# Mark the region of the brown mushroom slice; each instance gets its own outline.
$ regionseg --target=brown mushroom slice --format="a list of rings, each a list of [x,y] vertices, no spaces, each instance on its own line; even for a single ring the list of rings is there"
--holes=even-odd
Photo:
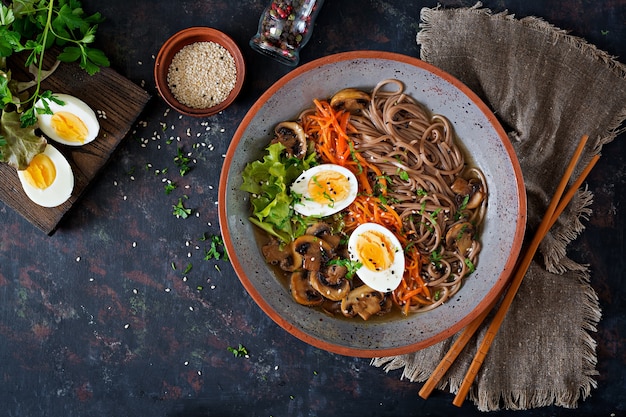
[[[341,236],[337,234],[333,234],[331,226],[326,222],[321,221],[315,223],[311,225],[306,229],[305,234],[312,235],[320,238],[325,240],[331,246],[333,250],[337,249],[339,245],[341,240]]]
[[[474,233],[474,228],[472,224],[468,222],[458,222],[450,227],[446,234],[446,248],[450,250],[457,248],[459,252],[462,256],[466,256],[469,249],[472,245]]]
[[[266,244],[262,246],[261,250],[264,257],[267,262],[273,265],[279,264],[291,255],[291,250],[287,246],[283,244],[276,238],[272,237]]]
[[[371,288],[366,285],[363,285],[350,291],[347,297],[342,300],[341,305],[341,309],[343,314],[348,317],[352,317],[359,315],[364,320],[368,320],[373,315],[378,314],[381,310],[381,304],[384,298],[384,294]]]
[[[311,271],[318,271],[333,257],[334,251],[326,241],[313,235],[307,235],[305,234],[295,239],[293,243],[293,252],[302,256],[302,268]]]
[[[278,239],[273,238],[261,248],[264,257],[267,262],[272,265],[277,265],[284,271],[292,272],[301,269],[303,260],[301,255],[293,250],[293,243],[285,244],[281,243]]]
[[[474,209],[479,207],[482,203],[485,197],[485,193],[482,186],[482,183],[476,179],[470,179],[469,183],[471,191],[469,199],[466,208],[470,209]]]
[[[334,301],[339,301],[346,297],[350,290],[350,283],[344,276],[337,280],[333,275],[327,275],[319,271],[310,272],[309,278],[311,286],[325,298]]]
[[[376,314],[379,315],[384,315],[388,313],[392,310],[393,306],[393,301],[390,296],[385,295],[382,300],[380,304],[381,306],[381,310]]]
[[[281,143],[285,146],[287,155],[301,159],[305,157],[307,149],[306,135],[300,123],[287,121],[286,122],[282,122],[277,125],[274,130],[275,136],[271,143],[275,143],[277,142]]]
[[[453,192],[458,195],[468,195],[470,192],[469,182],[463,178],[459,176],[455,180],[450,187]]]
[[[320,305],[324,302],[324,298],[310,285],[310,280],[306,271],[298,271],[292,273],[290,279],[290,289],[293,299],[299,304],[307,306],[316,306]]]
[[[302,269],[303,260],[302,256],[296,252],[290,250],[290,254],[279,263],[280,268],[285,271],[289,272],[293,272]]]
[[[461,204],[467,197],[467,201],[465,204],[465,208],[470,209],[474,209],[480,206],[485,197],[485,193],[482,186],[482,183],[478,180],[474,178],[467,180],[458,176],[450,187],[457,197],[457,204],[461,205]]]
[[[333,316],[341,314],[341,301],[334,301],[326,299],[323,302],[320,307],[327,315]]]
[[[353,88],[347,88],[339,91],[331,97],[330,103],[333,108],[346,110],[350,112],[354,112],[366,108],[370,101],[370,95],[367,93],[361,90]]]

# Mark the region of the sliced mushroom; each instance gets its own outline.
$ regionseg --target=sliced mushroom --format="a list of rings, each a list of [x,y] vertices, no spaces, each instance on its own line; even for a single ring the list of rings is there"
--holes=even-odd
[[[341,309],[343,314],[348,317],[353,317],[359,315],[364,320],[368,320],[373,315],[378,314],[381,310],[381,304],[384,298],[384,294],[365,285],[363,285],[350,291],[347,297],[342,300],[341,305]]]
[[[485,193],[482,186],[482,183],[478,180],[474,178],[467,180],[461,177],[457,177],[451,186],[452,191],[457,195],[457,204],[460,206],[467,197],[467,202],[464,206],[468,209],[474,209],[480,206],[485,197]]]
[[[348,270],[346,266],[333,263],[334,264],[329,264],[325,266],[322,272],[326,276],[326,280],[331,284],[336,285],[347,279],[346,277]]]
[[[279,264],[291,255],[290,247],[288,250],[286,245],[282,244],[278,239],[272,237],[269,242],[262,246],[261,250],[266,261],[267,262],[273,265]]]
[[[326,222],[322,222],[320,221],[309,226],[306,230],[305,234],[312,235],[323,239],[331,246],[333,250],[337,249],[339,245],[341,240],[341,236],[337,234],[333,234],[331,226]]]
[[[467,256],[468,249],[472,246],[474,231],[472,224],[468,222],[460,222],[451,226],[446,235],[446,248],[450,250],[457,248],[459,252],[462,256]]]
[[[283,259],[279,264],[280,268],[285,271],[292,272],[296,271],[301,269],[303,264],[303,259],[301,255],[295,251],[291,250],[289,256]]]
[[[341,301],[324,300],[320,307],[324,312],[332,316],[339,314],[341,314]]]
[[[270,264],[275,265],[279,265],[280,268],[285,271],[292,272],[301,269],[303,261],[302,255],[294,251],[293,243],[283,244],[273,237],[269,242],[264,245],[261,249],[265,259]]]
[[[290,279],[290,289],[292,296],[297,303],[307,306],[315,306],[320,305],[324,302],[324,298],[310,285],[310,281],[308,276],[308,272],[303,271],[292,272]]]
[[[296,122],[281,122],[274,129],[275,136],[271,143],[275,143],[277,142],[281,143],[285,146],[287,155],[301,159],[305,157],[307,149],[306,135],[301,125]]]
[[[333,108],[342,109],[352,112],[364,109],[368,106],[370,99],[370,95],[361,90],[353,88],[347,88],[342,90],[341,90],[331,97],[330,103]]]
[[[339,301],[346,297],[350,291],[350,283],[345,277],[338,278],[335,276],[331,276],[319,271],[311,272],[309,277],[311,286],[316,290],[324,297],[333,301]]]
[[[474,209],[480,206],[483,201],[485,197],[485,191],[483,190],[482,183],[475,179],[470,179],[469,184],[470,184],[471,192],[469,200],[466,206],[469,209]]]
[[[385,295],[382,300],[380,304],[381,306],[381,310],[376,314],[379,315],[384,315],[390,312],[393,306],[393,302],[390,296]]]
[[[333,256],[334,252],[331,246],[324,240],[313,235],[309,235],[305,234],[297,238],[293,243],[293,252],[302,256],[302,268],[311,271],[319,271]]]

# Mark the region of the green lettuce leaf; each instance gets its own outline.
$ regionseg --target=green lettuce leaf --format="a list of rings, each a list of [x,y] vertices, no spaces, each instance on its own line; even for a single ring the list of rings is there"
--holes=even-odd
[[[253,161],[246,166],[242,174],[243,183],[239,189],[251,193],[252,215],[249,220],[254,224],[285,242],[290,241],[302,233],[301,220],[293,209],[293,198],[288,190],[292,182],[305,170],[314,164],[315,160],[314,153],[304,160],[285,156],[283,152],[285,148],[282,144],[276,143],[268,146],[265,155],[261,160]]]
[[[2,138],[2,145],[0,148],[0,162],[6,162],[11,166],[19,170],[26,169],[34,156],[39,153],[43,152],[47,143],[44,137],[36,135],[34,127],[24,128],[21,127],[20,116],[17,112],[11,112],[3,111],[0,120],[0,138]]]

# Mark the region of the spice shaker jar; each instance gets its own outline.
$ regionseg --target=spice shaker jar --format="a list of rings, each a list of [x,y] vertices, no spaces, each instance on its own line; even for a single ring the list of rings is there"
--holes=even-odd
[[[257,34],[250,40],[250,46],[255,50],[271,57],[286,65],[294,66],[298,64],[300,51],[310,39],[315,19],[323,4],[323,0],[272,0],[260,17]]]

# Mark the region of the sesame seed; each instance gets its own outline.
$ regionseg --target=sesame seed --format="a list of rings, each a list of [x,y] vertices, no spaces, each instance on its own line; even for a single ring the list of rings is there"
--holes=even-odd
[[[195,42],[184,47],[175,55],[169,68],[167,78],[169,87],[176,98],[182,103],[194,108],[207,108],[215,106],[225,100],[235,86],[236,76],[236,68],[233,56],[222,46],[214,42]]]

